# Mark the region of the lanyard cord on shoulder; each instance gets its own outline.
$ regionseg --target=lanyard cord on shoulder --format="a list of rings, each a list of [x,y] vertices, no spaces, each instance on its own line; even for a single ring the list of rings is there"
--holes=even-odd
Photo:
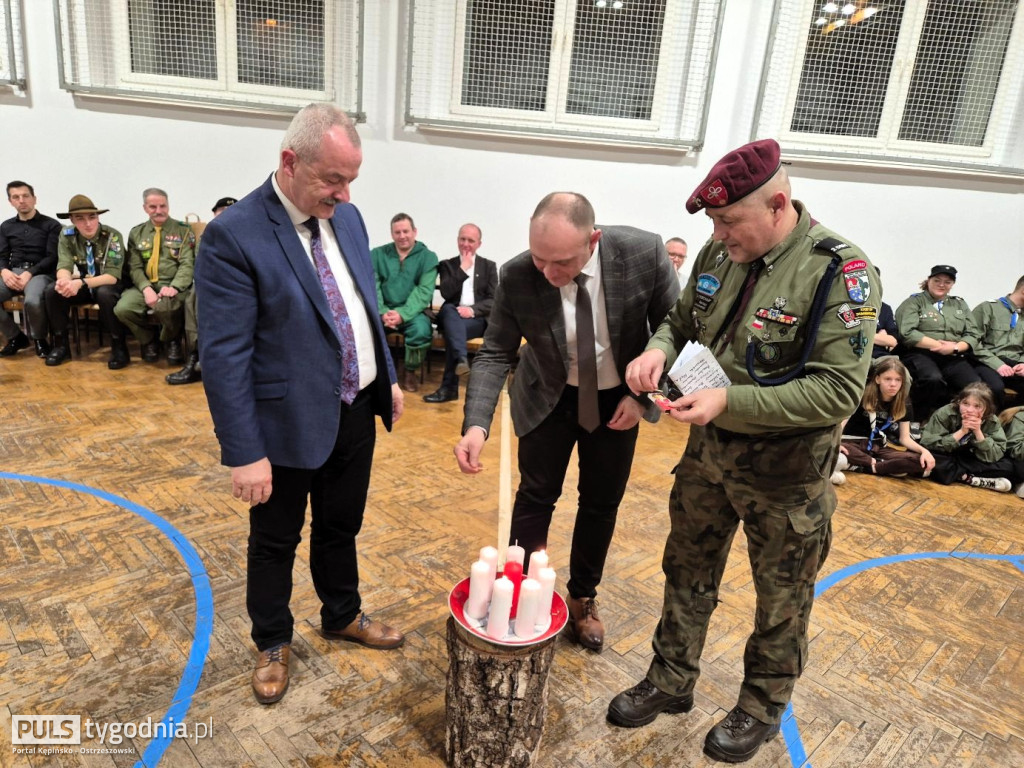
[[[814,347],[835,274],[842,260],[840,255],[834,254],[817,287],[812,305],[807,335],[799,362],[790,372],[773,378],[759,376],[754,370],[755,352],[755,345],[753,341],[748,342],[746,353],[746,367],[748,374],[754,382],[762,386],[776,386],[784,384],[801,375]]]

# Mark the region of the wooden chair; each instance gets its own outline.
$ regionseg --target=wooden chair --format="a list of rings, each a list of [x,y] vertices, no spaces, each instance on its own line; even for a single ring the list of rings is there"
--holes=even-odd
[[[72,310],[70,318],[70,326],[71,334],[75,347],[76,355],[81,356],[81,330],[84,326],[86,342],[90,341],[90,322],[95,320],[98,336],[98,346],[103,348],[103,325],[99,313],[100,308],[97,303],[72,306]],[[95,318],[91,317],[93,312],[97,312]]]
[[[18,294],[3,303],[3,309],[10,313],[16,315],[16,320],[25,334],[30,336],[30,328],[27,314],[25,311],[24,294]]]

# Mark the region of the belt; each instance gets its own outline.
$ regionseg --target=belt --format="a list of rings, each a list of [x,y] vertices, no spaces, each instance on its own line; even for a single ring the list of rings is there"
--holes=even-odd
[[[29,269],[33,267],[37,266],[38,262],[30,262],[26,261],[18,262],[11,260],[9,263],[11,269],[21,268],[22,269]]]
[[[781,432],[770,432],[749,434],[730,431],[716,426],[712,422],[704,428],[714,430],[721,440],[727,441],[736,440],[756,441],[768,439],[787,439],[821,434],[834,430],[837,425],[785,431]]]

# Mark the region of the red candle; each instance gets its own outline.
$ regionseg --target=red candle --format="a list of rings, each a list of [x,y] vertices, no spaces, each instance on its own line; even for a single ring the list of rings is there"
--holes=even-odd
[[[514,589],[512,599],[511,618],[515,618],[520,594],[521,583],[523,578],[523,564],[518,562],[509,561],[504,564],[503,576],[509,579],[513,584]]]

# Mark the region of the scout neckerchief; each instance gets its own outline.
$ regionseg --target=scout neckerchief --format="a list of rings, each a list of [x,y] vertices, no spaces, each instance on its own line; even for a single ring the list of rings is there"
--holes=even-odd
[[[870,452],[872,450],[873,442],[876,438],[880,438],[879,448],[885,447],[887,443],[887,436],[885,433],[888,428],[892,426],[893,422],[891,415],[887,413],[885,421],[881,426],[877,426],[877,412],[871,411],[867,413],[871,427],[866,449]]]
[[[1001,297],[999,300],[1007,309],[1011,313],[1010,322],[1010,328],[1011,330],[1015,329],[1021,310],[1013,307],[1006,297]]]
[[[87,272],[89,277],[95,276],[95,260],[94,256],[93,245],[90,240],[86,245],[86,256]]]

